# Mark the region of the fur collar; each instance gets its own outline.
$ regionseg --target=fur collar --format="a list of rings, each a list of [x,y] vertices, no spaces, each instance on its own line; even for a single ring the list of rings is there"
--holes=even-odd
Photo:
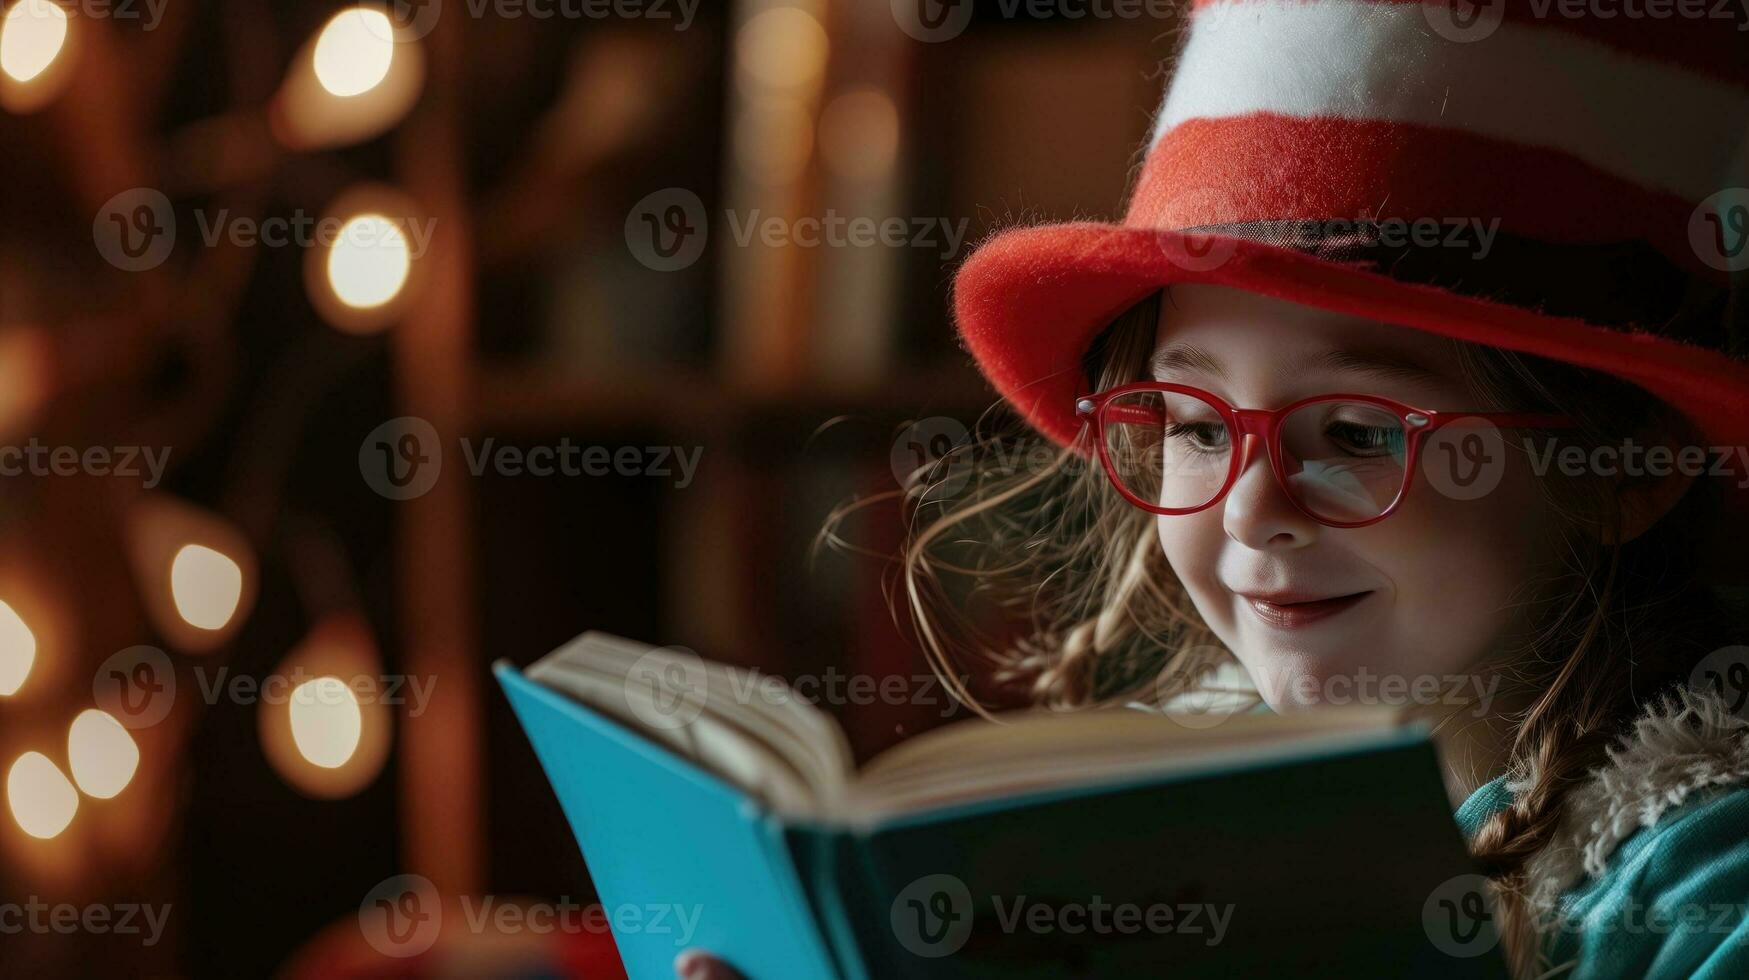
[[[1736,717],[1717,695],[1680,690],[1653,703],[1636,721],[1632,732],[1608,752],[1608,762],[1590,773],[1583,784],[1570,794],[1563,822],[1554,839],[1526,864],[1529,904],[1546,918],[1557,915],[1560,896],[1584,878],[1601,876],[1614,849],[1638,830],[1654,826],[1662,817],[1694,796],[1715,788],[1749,781],[1749,721]],[[1515,792],[1529,784],[1535,773],[1507,784]]]

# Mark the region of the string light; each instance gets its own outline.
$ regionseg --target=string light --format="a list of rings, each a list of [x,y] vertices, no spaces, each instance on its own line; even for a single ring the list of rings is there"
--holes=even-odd
[[[67,12],[51,0],[18,0],[0,21],[0,72],[19,82],[29,82],[36,79],[51,66],[65,45],[69,29]]]
[[[429,689],[422,689],[413,678],[398,678],[392,688],[387,685],[368,625],[356,613],[333,614],[315,624],[307,638],[287,655],[274,673],[292,684],[290,696],[263,701],[257,713],[260,743],[269,764],[288,784],[311,797],[331,799],[349,796],[367,787],[382,771],[392,746],[392,713],[387,702],[397,697],[421,710]]]
[[[742,25],[736,36],[737,67],[744,81],[768,90],[781,90],[807,88],[817,84],[824,74],[830,46],[827,32],[816,17],[807,11],[796,7],[777,7],[753,16]]]
[[[352,758],[357,749],[362,730],[362,717],[357,697],[343,680],[333,676],[322,676],[300,684],[293,692],[290,700],[289,713],[292,736],[299,753],[312,764],[327,769],[337,769]]]
[[[101,799],[113,798],[127,786],[136,772],[140,758],[138,746],[127,730],[112,716],[101,710],[93,708],[81,712],[70,726],[68,736],[68,757],[73,779],[86,795]]]
[[[268,116],[273,139],[291,150],[302,152],[352,144],[378,136],[399,122],[417,101],[424,80],[424,56],[421,44],[403,28],[397,27],[379,10],[357,6],[337,13],[290,61],[287,72],[271,101]]]
[[[353,217],[345,222],[327,258],[327,275],[329,286],[340,301],[352,309],[375,309],[393,300],[406,284],[411,266],[410,250],[406,237],[392,219],[380,214],[370,213]]]
[[[886,178],[893,169],[897,155],[900,131],[898,110],[889,96],[880,90],[865,88],[844,93],[831,100],[822,111],[819,132],[822,156],[826,164],[838,175],[854,179],[875,180]]]
[[[0,696],[10,696],[18,691],[28,677],[35,660],[36,650],[36,638],[26,623],[7,603],[0,601]]]
[[[130,555],[147,612],[158,630],[171,645],[188,652],[204,652],[220,645],[234,633],[252,605],[256,587],[254,553],[240,531],[217,515],[156,492],[141,498],[130,511],[127,525]]]
[[[188,544],[179,549],[172,560],[170,578],[171,595],[177,611],[185,622],[196,628],[215,631],[223,629],[235,614],[242,596],[243,580],[242,572],[237,562],[213,548],[198,544]]]
[[[436,220],[405,193],[392,186],[370,183],[350,187],[327,205],[322,221],[338,228],[332,236],[304,254],[304,282],[308,299],[320,317],[338,330],[354,334],[371,334],[391,327],[402,319],[421,282],[421,263],[432,246],[437,229]]]
[[[331,94],[342,97],[358,96],[373,89],[387,77],[394,58],[395,46],[393,25],[382,11],[363,7],[354,7],[335,14],[319,34],[314,50],[312,64],[319,83]]]
[[[7,777],[7,798],[15,821],[24,832],[39,839],[50,839],[60,834],[71,822],[78,808],[78,795],[72,784],[53,762],[39,752],[31,751],[23,754],[12,764]]]

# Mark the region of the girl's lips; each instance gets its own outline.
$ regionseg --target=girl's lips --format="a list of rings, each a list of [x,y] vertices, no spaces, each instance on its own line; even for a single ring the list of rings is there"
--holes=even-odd
[[[1263,622],[1274,627],[1288,629],[1299,628],[1338,614],[1354,606],[1371,594],[1371,590],[1342,596],[1306,601],[1271,600],[1257,597],[1245,597],[1247,603]]]

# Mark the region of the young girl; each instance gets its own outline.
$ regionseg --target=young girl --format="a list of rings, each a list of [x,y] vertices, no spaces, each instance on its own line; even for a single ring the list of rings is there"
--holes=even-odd
[[[971,671],[1015,683],[1040,706],[1204,704],[1235,675],[1250,698],[1277,712],[1368,697],[1423,708],[1435,726],[1459,824],[1495,890],[1495,923],[1516,976],[1749,976],[1749,652],[1724,581],[1743,553],[1727,532],[1742,524],[1749,483],[1749,370],[1733,358],[1746,317],[1730,278],[1749,264],[1749,73],[1734,22],[1702,18],[1656,21],[1394,0],[1199,0],[1123,225],[1066,224],[1006,231],[976,251],[956,279],[956,314],[965,343],[1008,404],[1061,451],[1041,470],[1014,437],[993,433],[935,467],[963,491],[916,493],[904,588],[926,652],[949,683]],[[1029,624],[1018,641],[987,637],[970,605],[987,601]],[[689,952],[676,965],[682,976],[728,976],[729,966]],[[1410,699],[1426,677],[1462,698]]]

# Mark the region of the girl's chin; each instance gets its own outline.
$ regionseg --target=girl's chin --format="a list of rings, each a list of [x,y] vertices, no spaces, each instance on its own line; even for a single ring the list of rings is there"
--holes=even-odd
[[[1278,712],[1323,705],[1377,702],[1378,695],[1392,684],[1384,683],[1387,677],[1398,676],[1369,664],[1355,663],[1350,659],[1357,650],[1378,649],[1362,645],[1345,644],[1328,651],[1297,649],[1257,651],[1256,647],[1240,658],[1257,689],[1271,709]]]

